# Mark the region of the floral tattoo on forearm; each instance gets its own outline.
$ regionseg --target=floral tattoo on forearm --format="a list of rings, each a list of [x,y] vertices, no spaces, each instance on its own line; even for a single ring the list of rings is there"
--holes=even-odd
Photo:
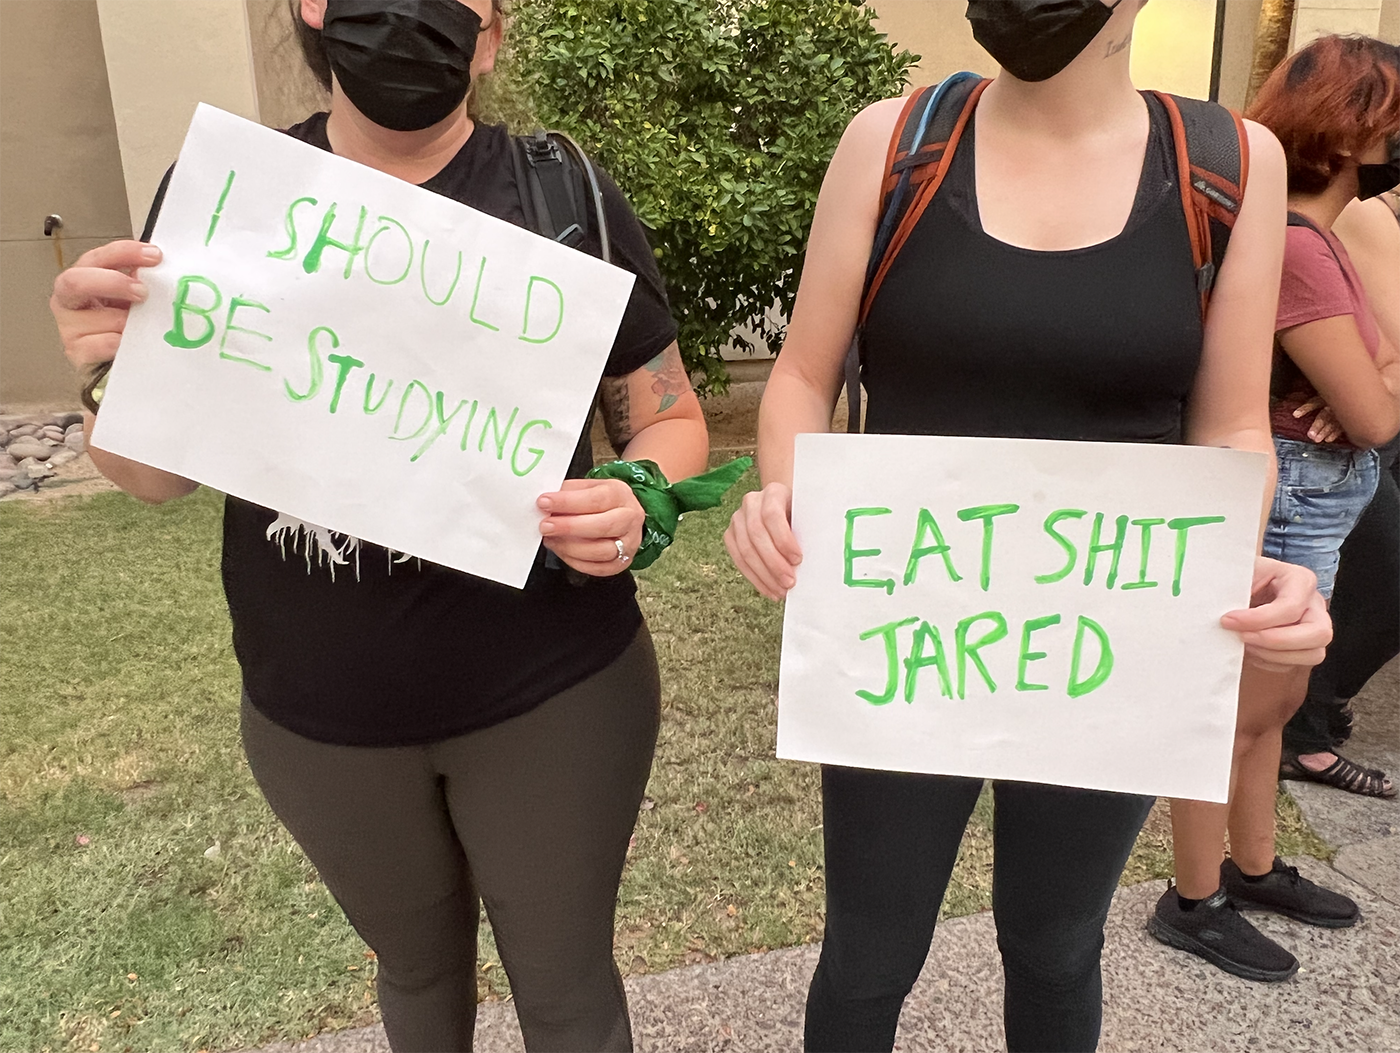
[[[634,415],[632,399],[640,397],[640,384],[633,386],[633,374],[616,377],[603,377],[600,388],[600,401],[605,429],[614,450],[620,453],[636,434],[632,417],[645,418],[666,412],[691,390],[690,380],[677,349],[671,346],[641,367],[651,376],[650,393],[659,398],[655,408],[638,406]]]

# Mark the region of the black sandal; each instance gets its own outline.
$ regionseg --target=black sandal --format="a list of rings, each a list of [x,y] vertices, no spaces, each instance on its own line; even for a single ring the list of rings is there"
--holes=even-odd
[[[1335,761],[1325,769],[1314,771],[1303,765],[1295,753],[1286,753],[1281,759],[1279,775],[1280,779],[1315,782],[1355,794],[1379,798],[1391,798],[1396,796],[1398,790],[1383,771],[1363,767],[1337,753]]]

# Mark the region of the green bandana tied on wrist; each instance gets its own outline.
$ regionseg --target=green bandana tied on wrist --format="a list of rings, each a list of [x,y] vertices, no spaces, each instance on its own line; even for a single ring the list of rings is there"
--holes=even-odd
[[[618,479],[630,485],[645,514],[641,546],[632,558],[631,569],[642,569],[651,565],[672,542],[682,513],[712,508],[720,504],[724,495],[753,464],[752,457],[741,457],[708,472],[670,484],[657,465],[651,460],[628,461],[619,460],[596,466],[587,473],[586,478]]]

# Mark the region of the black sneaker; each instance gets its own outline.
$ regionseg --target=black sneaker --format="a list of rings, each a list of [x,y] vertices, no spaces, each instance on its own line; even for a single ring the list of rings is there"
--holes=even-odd
[[[1170,886],[1158,901],[1154,914],[1148,921],[1148,931],[1162,943],[1196,954],[1225,971],[1250,980],[1265,982],[1278,982],[1292,977],[1300,965],[1293,955],[1257,930],[1234,908],[1223,887],[1188,911],[1182,909],[1176,889]]]
[[[1329,928],[1343,928],[1353,926],[1360,918],[1359,906],[1348,897],[1321,887],[1300,875],[1297,869],[1275,857],[1271,870],[1262,880],[1251,882],[1246,879],[1233,859],[1225,858],[1221,868],[1222,888],[1238,910],[1268,910],[1311,925]]]

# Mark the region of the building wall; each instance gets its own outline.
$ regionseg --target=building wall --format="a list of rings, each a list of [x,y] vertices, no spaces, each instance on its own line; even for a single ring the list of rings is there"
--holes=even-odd
[[[1291,43],[1291,50],[1296,50],[1320,36],[1334,33],[1376,35],[1379,28],[1382,0],[1296,0]]]
[[[97,0],[133,230],[140,230],[163,173],[175,159],[196,106],[202,101],[252,120],[259,119],[248,21],[242,0]]]
[[[54,240],[42,234],[45,216],[60,215],[64,225],[57,241],[65,266],[92,247],[131,234],[122,165],[95,0],[0,0],[0,183],[0,402],[7,406],[28,403],[76,404],[80,382],[64,357],[47,301],[59,266]]]

